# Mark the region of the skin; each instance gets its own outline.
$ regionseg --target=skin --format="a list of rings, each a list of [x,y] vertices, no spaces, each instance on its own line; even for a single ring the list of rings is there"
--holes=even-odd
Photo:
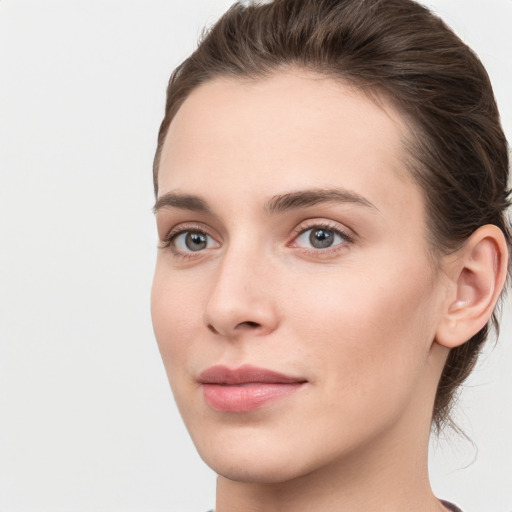
[[[177,405],[202,459],[219,474],[216,512],[245,511],[426,511],[445,510],[430,489],[427,467],[427,449],[435,390],[449,349],[436,341],[436,333],[443,323],[454,280],[434,264],[429,250],[423,194],[407,175],[402,142],[407,130],[398,113],[382,98],[378,105],[351,87],[297,69],[260,80],[218,79],[199,86],[186,100],[172,122],[163,149],[159,174],[159,207],[156,214],[160,241],[152,294],[152,314],[155,333]],[[253,412],[223,413],[208,407],[197,379],[202,371],[218,363],[233,368],[249,364],[304,378],[308,382],[296,392]],[[268,211],[272,198],[305,190],[322,191],[347,190],[359,200],[325,200],[313,205]],[[348,236],[336,235],[333,246],[321,250],[310,245],[309,230],[325,225]],[[190,251],[179,232],[205,232],[209,244],[202,250]],[[209,208],[203,212],[194,205],[166,201],[168,194],[197,195]],[[176,235],[169,245],[169,233]]]

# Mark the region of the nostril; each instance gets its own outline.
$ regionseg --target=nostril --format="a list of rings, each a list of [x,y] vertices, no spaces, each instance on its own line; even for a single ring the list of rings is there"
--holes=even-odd
[[[252,330],[261,327],[261,324],[251,321],[246,321],[240,323],[236,325],[235,330]],[[221,334],[221,333],[222,332],[215,328],[213,324],[208,324],[207,327],[209,331],[216,335]]]
[[[251,321],[247,321],[245,322],[241,322],[243,323],[239,324],[239,327],[243,327],[252,328],[250,329],[261,327],[259,326],[261,325],[256,322]]]
[[[209,326],[207,326],[210,331],[215,334],[219,334],[219,333],[215,328],[213,325],[209,324],[207,325]]]

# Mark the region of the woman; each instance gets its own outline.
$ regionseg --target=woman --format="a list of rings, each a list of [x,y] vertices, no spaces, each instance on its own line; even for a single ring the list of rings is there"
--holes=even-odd
[[[216,511],[426,511],[459,510],[434,496],[428,480],[427,453],[430,430],[449,424],[454,393],[471,371],[485,339],[507,277],[511,233],[506,221],[508,165],[507,147],[488,77],[477,57],[438,18],[412,0],[276,0],[272,3],[233,6],[171,77],[154,166],[155,206],[160,243],[152,295],[152,311],[155,333],[178,407],[202,459],[218,473]]]

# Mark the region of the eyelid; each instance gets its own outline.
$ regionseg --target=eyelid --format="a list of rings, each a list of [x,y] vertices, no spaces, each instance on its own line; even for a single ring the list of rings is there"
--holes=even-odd
[[[201,233],[209,237],[214,240],[217,245],[221,245],[216,234],[212,234],[212,230],[207,226],[200,222],[185,222],[177,225],[170,229],[167,233],[161,240],[160,248],[173,248],[173,241],[180,235],[184,233],[191,232],[196,232]],[[176,250],[176,253],[181,252]]]
[[[317,257],[328,256],[351,244],[355,241],[356,235],[352,229],[347,228],[338,222],[329,219],[315,218],[304,220],[294,228],[291,235],[291,239],[286,245],[289,247],[300,250],[305,253],[311,253]],[[189,232],[197,232],[205,235],[212,239],[215,243],[217,248],[221,246],[220,236],[207,225],[197,221],[179,223],[167,232],[165,236],[161,238],[159,248],[164,249],[170,248],[174,256],[178,256],[183,258],[198,257],[212,247],[197,251],[181,251],[174,246],[173,242],[179,235]],[[294,245],[298,237],[305,232],[314,228],[333,231],[343,238],[344,241],[333,246],[321,249],[315,248],[310,248]]]
[[[333,220],[323,219],[320,218],[316,219],[308,219],[298,224],[293,230],[292,235],[294,239],[300,234],[304,232],[313,228],[323,229],[327,229],[335,231],[342,235],[346,240],[354,241],[355,237],[355,233],[350,229]]]
[[[350,244],[354,243],[355,237],[352,230],[346,228],[334,221],[325,219],[309,219],[299,224],[293,231],[292,240],[287,245],[290,247],[309,253],[320,256],[326,256],[340,250]],[[315,228],[333,231],[344,239],[344,242],[323,249],[302,247],[294,244],[301,235],[306,232]]]

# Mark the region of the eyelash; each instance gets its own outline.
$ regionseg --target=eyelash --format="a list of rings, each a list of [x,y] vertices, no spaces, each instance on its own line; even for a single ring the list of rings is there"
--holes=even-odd
[[[296,248],[302,251],[306,254],[318,257],[326,256],[327,257],[332,255],[342,249],[346,248],[347,244],[352,244],[354,241],[354,237],[350,235],[337,224],[323,221],[324,222],[311,221],[311,224],[300,224],[293,232],[293,241],[287,246],[292,247],[294,242],[295,243],[300,236],[309,231],[316,230],[323,230],[332,232],[342,238],[344,241],[333,246],[323,249],[313,248],[295,247]]]
[[[180,225],[178,229],[171,230],[162,241],[160,248],[165,249],[170,249],[173,256],[182,260],[187,260],[199,256],[199,254],[194,254],[194,251],[184,252],[176,248],[175,243],[176,240],[180,235],[188,233],[196,233],[213,239],[213,237],[203,228],[194,223],[190,225]],[[203,251],[196,251],[199,253]]]
[[[346,247],[346,245],[354,242],[354,237],[350,235],[344,230],[340,228],[338,224],[326,222],[316,222],[312,221],[311,224],[301,224],[294,229],[292,233],[292,241],[286,246],[293,248],[298,249],[309,255],[313,255],[319,257],[332,255],[336,252]],[[170,249],[174,257],[184,260],[200,256],[203,251],[195,251],[185,252],[176,248],[175,243],[176,239],[181,235],[188,233],[196,233],[215,240],[205,229],[197,225],[180,225],[179,229],[172,229],[163,240],[160,246],[163,249]],[[324,230],[332,232],[342,238],[343,242],[337,244],[323,249],[298,247],[293,245],[301,235],[312,230]]]

